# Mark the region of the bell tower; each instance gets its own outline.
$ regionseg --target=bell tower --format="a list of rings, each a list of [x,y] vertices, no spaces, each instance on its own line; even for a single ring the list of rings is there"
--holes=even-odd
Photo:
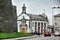
[[[22,13],[26,13],[26,7],[24,2],[22,9]]]

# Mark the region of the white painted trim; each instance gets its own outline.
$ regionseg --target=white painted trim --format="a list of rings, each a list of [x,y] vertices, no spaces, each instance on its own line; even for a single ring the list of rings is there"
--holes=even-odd
[[[46,30],[48,26],[48,23],[46,23]]]
[[[44,20],[43,22],[43,34],[44,32]]]
[[[38,32],[38,20],[37,22],[37,34]]]
[[[41,32],[41,21],[40,23],[40,34]]]

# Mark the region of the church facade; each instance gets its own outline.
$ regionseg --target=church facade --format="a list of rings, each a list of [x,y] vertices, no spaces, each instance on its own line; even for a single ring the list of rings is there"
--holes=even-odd
[[[17,22],[18,24],[17,28],[18,26],[18,32],[30,33],[34,32],[38,33],[42,33],[47,29],[49,21],[48,23],[48,19],[46,15],[45,14],[41,15],[43,14],[37,15],[33,14],[29,14],[26,12],[26,8],[25,4],[23,4],[22,11],[22,12],[18,17],[18,22]]]

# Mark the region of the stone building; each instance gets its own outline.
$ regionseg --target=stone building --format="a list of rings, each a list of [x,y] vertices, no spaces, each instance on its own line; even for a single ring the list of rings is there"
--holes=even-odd
[[[60,13],[55,15],[54,16],[54,31],[60,31]]]
[[[17,27],[16,29],[17,23],[17,17],[16,10],[16,6],[12,6],[12,4],[11,0],[0,0],[0,32],[12,32],[17,31]]]
[[[36,15],[34,14],[30,14],[26,12],[26,8],[25,4],[23,4],[22,11],[22,12],[18,17],[18,27],[17,25],[18,29],[18,32],[25,32],[28,33],[35,32],[39,33],[37,32],[42,33],[43,33],[45,28],[46,30],[48,26],[48,20],[47,16],[43,13],[43,14]]]

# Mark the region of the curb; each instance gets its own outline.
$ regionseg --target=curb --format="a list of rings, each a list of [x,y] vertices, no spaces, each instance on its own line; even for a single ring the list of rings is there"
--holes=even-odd
[[[37,38],[41,36],[30,36],[32,37],[27,37],[19,38],[22,40],[22,39],[26,39]],[[19,39],[18,38],[18,40],[19,40]]]
[[[33,35],[35,36],[25,37],[16,38],[8,39],[1,39],[4,40],[15,40],[13,39],[17,40],[28,39],[40,37],[39,35]]]

